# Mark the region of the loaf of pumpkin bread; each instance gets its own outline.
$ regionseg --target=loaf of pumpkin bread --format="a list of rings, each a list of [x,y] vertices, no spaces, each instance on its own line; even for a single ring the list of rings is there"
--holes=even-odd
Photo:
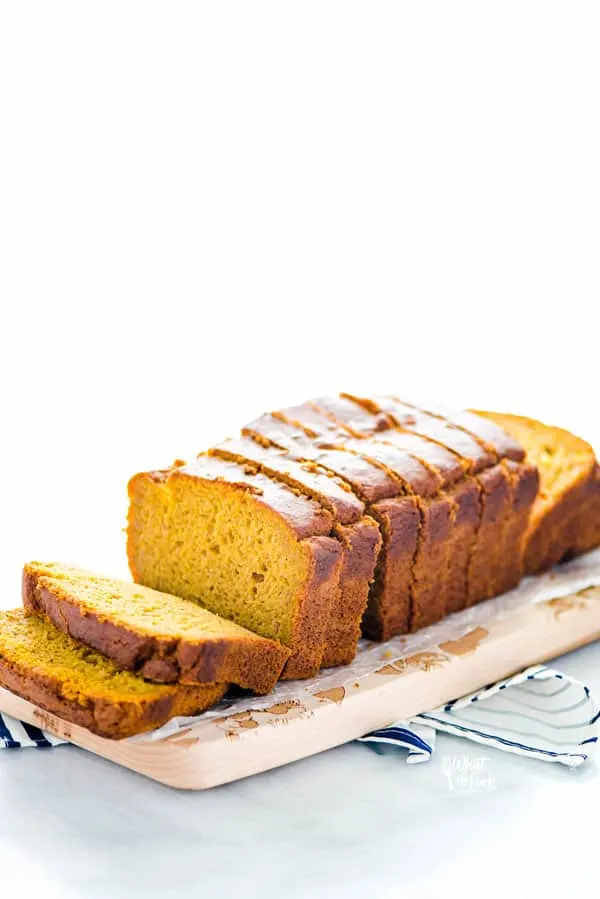
[[[600,469],[590,445],[563,430],[518,416],[488,412],[457,412],[427,403],[418,405],[395,396],[361,397],[341,393],[264,415],[244,427],[240,437],[223,441],[190,463],[137,475],[129,483],[128,553],[134,584],[53,563],[31,563],[24,568],[22,610],[0,613],[0,684],[62,718],[110,738],[122,738],[159,726],[174,715],[197,713],[221,699],[230,682],[265,694],[279,678],[310,677],[321,667],[351,662],[361,633],[378,640],[425,627],[458,610],[516,586],[524,573],[534,573],[600,545]]]
[[[130,484],[129,555],[134,580],[183,596],[291,648],[284,676],[310,676],[319,665],[336,664],[352,659],[360,629],[368,638],[383,639],[427,626],[449,614],[516,586],[524,573],[600,544],[600,475],[592,452],[585,449],[580,480],[586,484],[566,503],[568,525],[562,511],[553,512],[560,490],[544,506],[547,478],[530,432],[490,413],[457,412],[430,404],[417,405],[397,396],[360,397],[346,394],[318,399],[261,416],[243,427],[241,437],[221,442],[191,466],[135,476]],[[570,460],[580,452],[567,438],[555,435]],[[315,555],[327,557],[327,575],[315,576]]]

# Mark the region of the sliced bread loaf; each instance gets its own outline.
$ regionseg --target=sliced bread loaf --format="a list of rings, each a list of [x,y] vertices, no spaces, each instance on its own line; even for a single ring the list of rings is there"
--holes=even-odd
[[[110,658],[120,667],[135,671],[146,679],[164,683],[232,683],[259,693],[267,693],[273,688],[290,654],[281,644],[261,637],[182,598],[123,581],[109,578],[60,564],[32,562],[25,566],[23,574],[23,605],[27,612],[45,615],[59,629]]]
[[[103,737],[119,739],[159,727],[174,716],[195,714],[215,704],[225,693],[227,686],[223,684],[210,684],[187,686],[150,683],[130,672],[121,670],[105,657],[70,638],[46,621],[36,616],[26,616],[24,610],[0,611],[0,685],[64,720],[82,726]]]
[[[333,516],[322,505],[259,472],[256,465],[241,465],[210,456],[200,456],[193,464],[165,471],[138,474],[129,483],[130,505],[128,535],[128,557],[135,582],[196,601],[207,609],[260,635],[284,644],[292,651],[282,676],[288,678],[313,676],[321,665],[332,607],[338,602],[342,547],[339,541],[332,538]]]

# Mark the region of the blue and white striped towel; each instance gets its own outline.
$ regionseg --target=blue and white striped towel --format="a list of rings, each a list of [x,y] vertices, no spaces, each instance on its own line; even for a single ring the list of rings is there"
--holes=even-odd
[[[31,747],[44,749],[65,743],[63,739],[45,732],[33,725],[15,719],[7,714],[3,713],[0,716],[0,748],[7,748],[11,749]]]
[[[407,762],[412,763],[427,761],[434,752],[436,731],[441,731],[516,754],[577,767],[589,758],[600,734],[600,713],[587,687],[575,679],[545,666],[535,666],[509,678],[407,721],[401,721],[360,738],[379,752],[391,746],[408,750]]]

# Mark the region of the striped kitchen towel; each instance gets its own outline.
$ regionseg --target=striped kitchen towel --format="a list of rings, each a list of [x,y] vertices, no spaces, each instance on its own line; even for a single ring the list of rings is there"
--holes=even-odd
[[[587,687],[577,680],[545,666],[535,666],[507,679],[404,722],[398,722],[362,737],[360,742],[366,742],[379,752],[391,751],[391,747],[408,750],[407,762],[416,763],[428,760],[434,752],[436,731],[441,731],[523,756],[561,763],[574,768],[589,759],[600,733],[600,713]]]
[[[44,731],[33,725],[19,721],[2,712],[0,716],[0,748],[6,748],[10,749],[32,747],[44,749],[65,743],[66,741]]]

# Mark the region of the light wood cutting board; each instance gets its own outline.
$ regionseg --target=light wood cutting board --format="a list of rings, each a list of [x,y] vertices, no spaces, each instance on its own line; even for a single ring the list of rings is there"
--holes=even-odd
[[[155,741],[134,740],[110,741],[63,720],[0,688],[0,710],[29,723],[34,724],[74,744],[167,785],[182,789],[201,790],[265,771],[342,744],[398,720],[424,712],[527,667],[547,660],[600,638],[600,587],[593,587],[574,594],[532,605],[464,633],[461,637],[433,645],[410,656],[398,658],[397,643],[395,653],[381,645],[381,666],[369,675],[353,676],[353,666],[348,666],[344,686],[304,691],[301,700],[275,701],[267,708],[231,711],[217,717],[195,719],[192,725]]]

